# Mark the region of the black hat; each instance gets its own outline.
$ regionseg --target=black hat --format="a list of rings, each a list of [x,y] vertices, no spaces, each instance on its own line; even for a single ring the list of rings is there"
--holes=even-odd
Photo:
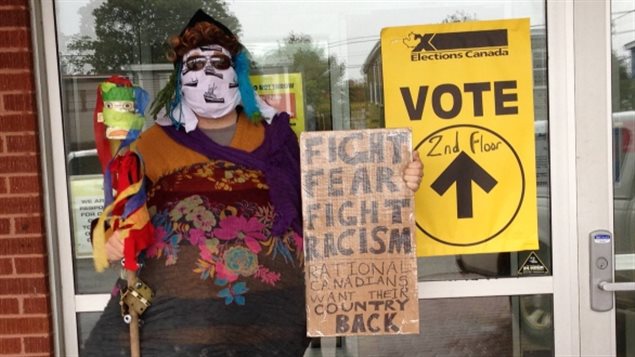
[[[206,13],[201,9],[198,9],[194,15],[193,15],[184,29],[180,32],[179,36],[183,36],[183,35],[187,29],[193,27],[197,23],[202,22],[206,22],[210,23],[214,25],[223,31],[227,35],[235,38],[236,37],[234,33],[222,23],[216,20]]]

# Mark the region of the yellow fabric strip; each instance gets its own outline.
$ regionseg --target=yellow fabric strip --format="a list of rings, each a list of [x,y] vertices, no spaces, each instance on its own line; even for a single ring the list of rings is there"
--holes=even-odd
[[[105,270],[109,265],[105,247],[107,240],[112,234],[112,232],[106,232],[105,225],[107,221],[112,228],[115,221],[121,218],[118,216],[110,216],[115,206],[138,192],[143,182],[141,179],[140,181],[130,186],[122,192],[116,195],[118,196],[113,203],[105,207],[99,218],[96,226],[93,232],[93,258],[96,271],[101,272]],[[126,230],[126,234],[124,237],[128,235]]]

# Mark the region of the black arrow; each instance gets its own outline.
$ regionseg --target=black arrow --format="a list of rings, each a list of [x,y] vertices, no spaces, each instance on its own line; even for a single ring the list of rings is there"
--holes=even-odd
[[[433,183],[430,187],[441,196],[456,182],[457,204],[457,218],[473,218],[473,208],[472,186],[471,182],[473,181],[488,193],[496,186],[497,181],[468,155],[462,151]]]

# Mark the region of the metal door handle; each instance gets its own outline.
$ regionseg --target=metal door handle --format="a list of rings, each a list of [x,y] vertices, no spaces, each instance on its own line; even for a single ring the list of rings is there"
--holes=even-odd
[[[614,283],[606,281],[601,281],[598,285],[601,290],[609,292],[622,291],[635,291],[635,282]]]
[[[600,229],[590,233],[590,252],[589,256],[590,260],[590,277],[591,309],[600,312],[612,310],[614,305],[614,293],[610,290],[613,286],[613,255],[612,232]]]

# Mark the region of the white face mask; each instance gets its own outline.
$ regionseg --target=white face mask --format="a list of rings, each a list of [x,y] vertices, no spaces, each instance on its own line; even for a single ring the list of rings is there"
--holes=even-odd
[[[219,118],[234,110],[241,101],[236,72],[231,65],[231,54],[224,48],[217,45],[210,45],[193,49],[183,56],[183,68],[181,74],[181,87],[184,103],[189,107],[199,116],[207,118]]]

